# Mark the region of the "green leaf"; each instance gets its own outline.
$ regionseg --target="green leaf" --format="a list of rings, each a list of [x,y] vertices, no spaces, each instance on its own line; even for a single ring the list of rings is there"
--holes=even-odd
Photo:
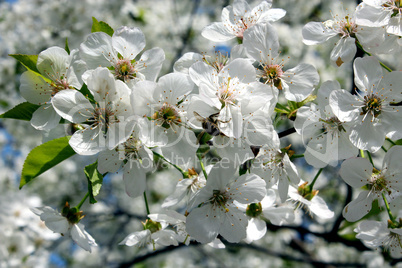
[[[299,108],[310,102],[314,101],[317,97],[317,95],[309,95],[307,98],[302,101],[297,103],[298,108]]]
[[[34,112],[41,106],[27,102],[24,102],[19,104],[13,108],[4,113],[0,115],[0,118],[18,119],[21,120],[30,121]]]
[[[94,197],[98,195],[100,191],[103,181],[103,176],[97,169],[98,162],[97,161],[85,167],[84,171],[86,176],[88,180],[88,189],[90,201],[91,205],[97,202]]]
[[[34,148],[28,155],[24,163],[22,171],[20,185],[20,189],[26,184],[41,174],[65,160],[75,154],[76,154],[74,150],[70,147],[69,142],[69,136],[52,140],[47,142]]]
[[[98,21],[95,17],[92,17],[93,22],[91,30],[91,32],[103,32],[111,36],[113,35],[114,31],[108,24],[102,21]]]
[[[65,49],[68,54],[70,54],[70,51],[68,43],[68,39],[66,36],[65,45]]]
[[[84,83],[79,91],[92,103],[95,103],[95,101],[94,97],[87,87],[88,86]]]
[[[31,70],[37,73],[40,73],[36,66],[38,57],[38,55],[33,55],[15,54],[9,54],[9,55],[17,60],[24,66],[29,70]]]

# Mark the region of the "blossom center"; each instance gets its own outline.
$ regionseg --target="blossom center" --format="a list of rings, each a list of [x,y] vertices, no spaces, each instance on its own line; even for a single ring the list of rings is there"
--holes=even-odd
[[[342,126],[342,122],[335,116],[333,116],[333,117],[325,119],[321,119],[320,117],[319,121],[323,122],[323,129],[324,133],[332,134],[333,135],[338,134],[338,133],[343,131],[346,132],[345,128]]]
[[[96,108],[95,108],[91,118],[87,119],[87,122],[92,123],[93,127],[99,126],[104,135],[106,135],[108,129],[112,124],[120,122],[119,121],[115,115],[115,111],[108,105],[105,106],[107,107],[99,107],[98,104]]]
[[[226,65],[228,61],[229,60],[227,55],[222,55],[222,54],[220,51],[219,53],[215,53],[216,55],[214,60],[209,57],[203,56],[203,60],[204,62],[212,67],[219,73]]]
[[[220,190],[213,190],[213,195],[209,200],[211,204],[219,206],[225,208],[226,211],[229,211],[229,209],[225,207],[228,200],[228,198],[225,193],[226,192],[220,192]]]
[[[257,217],[261,215],[262,213],[262,206],[260,202],[258,203],[253,203],[248,205],[246,211],[246,215],[252,217]]]
[[[235,79],[228,78],[228,81],[222,84],[217,93],[217,96],[220,101],[222,105],[222,108],[227,104],[235,105],[237,103],[237,99],[238,91],[234,88],[234,84],[239,82]]]
[[[133,160],[141,159],[140,155],[139,154],[139,150],[140,150],[142,146],[142,142],[133,137],[130,137],[124,144],[124,150],[126,159]]]
[[[136,76],[136,72],[133,63],[129,60],[122,59],[118,60],[114,68],[115,70],[115,75],[116,79],[119,79],[123,81],[127,81],[135,78]]]
[[[284,72],[283,72],[282,68],[283,66],[278,64],[274,64],[272,65],[264,65],[263,68],[262,76],[261,76],[265,83],[269,83],[269,84],[273,85],[279,89],[282,89],[281,82],[281,80],[280,79]]]
[[[156,120],[163,127],[167,129],[168,129],[173,125],[179,125],[181,122],[180,116],[178,111],[176,107],[167,103],[164,103],[160,109],[151,116],[151,119]]]
[[[370,177],[370,182],[371,186],[374,191],[379,192],[384,191],[382,190],[387,189],[387,181],[382,174],[373,174],[371,178]]]
[[[376,118],[377,117],[381,114],[382,106],[382,100],[377,96],[373,94],[369,94],[371,95],[364,96],[364,106],[362,107],[362,111],[360,115],[364,115],[369,113],[374,117]]]
[[[62,77],[54,82],[51,83],[52,89],[52,91],[51,96],[54,97],[54,95],[63,90],[68,89],[73,89],[73,87],[70,87],[68,82],[66,78],[62,76]]]

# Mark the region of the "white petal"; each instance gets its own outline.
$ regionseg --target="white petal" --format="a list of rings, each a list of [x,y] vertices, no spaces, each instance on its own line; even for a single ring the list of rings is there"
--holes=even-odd
[[[374,85],[374,89],[377,87],[383,75],[382,67],[380,65],[377,59],[373,56],[370,57],[358,58],[354,61],[354,70],[355,78],[354,82],[360,90],[370,93]]]
[[[319,196],[314,196],[312,200],[311,204],[309,207],[310,211],[316,215],[318,217],[324,219],[329,219],[333,217],[334,216],[334,212],[330,210],[324,200]]]
[[[234,207],[230,207],[228,212],[223,212],[223,215],[219,216],[224,218],[221,226],[219,232],[227,241],[233,243],[239,243],[242,239],[246,238],[247,234],[246,230],[248,222],[247,218],[245,214]]]
[[[158,85],[155,91],[154,96],[154,100],[161,100],[172,105],[175,105],[190,93],[194,89],[194,84],[191,80],[189,76],[184,74],[178,73],[171,73],[166,75],[159,78]]]
[[[91,127],[87,127],[86,129],[76,131],[70,139],[69,142],[70,146],[72,147],[74,151],[81,155],[93,155],[101,151],[106,149],[105,144],[105,139],[102,134],[99,133],[99,128],[97,127],[91,129]]]
[[[390,17],[388,12],[384,12],[383,8],[379,7],[375,7],[368,5],[364,3],[360,3],[356,9],[355,15],[356,17],[356,21],[355,19],[356,24],[363,26],[376,27],[387,25],[389,21]]]
[[[279,45],[278,37],[275,29],[271,24],[268,23],[264,24],[258,24],[252,27],[244,32],[243,44],[247,51],[250,56],[257,61],[261,60],[265,63],[270,62],[272,57],[273,59],[278,55]]]
[[[188,53],[183,54],[174,64],[173,68],[174,72],[180,72],[185,74],[189,74],[189,70],[191,66],[195,63],[203,60],[203,55],[202,55],[198,53],[190,52],[186,52]]]
[[[230,40],[236,37],[230,32],[227,29],[222,22],[216,22],[212,24],[207,26],[202,30],[201,35],[206,38],[212,41],[217,42],[222,42]]]
[[[40,107],[33,113],[31,121],[31,125],[35,128],[39,130],[48,130],[52,129],[58,125],[60,121],[61,118],[54,109],[51,104],[47,104]]]
[[[356,199],[352,200],[348,205],[346,205],[343,211],[343,215],[346,220],[350,222],[354,222],[359,220],[366,215],[371,210],[372,206],[373,199],[372,195],[370,195],[368,191],[362,191]]]
[[[238,58],[239,59],[235,59],[223,68],[219,74],[219,76],[235,78],[236,77],[243,83],[250,83],[255,81],[256,75],[256,71],[250,60],[246,59],[242,59]]]
[[[132,233],[127,236],[124,240],[119,243],[119,245],[136,246],[142,246],[146,244],[151,241],[151,233],[149,229],[148,229],[141,231]]]
[[[71,236],[74,241],[82,248],[87,251],[91,252],[91,250],[90,241],[94,241],[93,238],[91,237],[92,239],[89,239],[88,235],[89,234],[84,231],[86,230],[81,230],[77,224],[73,224],[73,225],[71,228]]]
[[[372,164],[365,158],[351,158],[344,161],[341,166],[340,173],[341,177],[346,183],[355,188],[359,188],[363,186],[368,183],[371,177],[373,168]]]
[[[152,48],[152,49],[145,51],[142,55],[140,59],[136,64],[136,68],[137,67],[139,72],[143,74],[147,80],[151,81],[155,81],[162,67],[162,65],[165,59],[165,55],[164,51],[160,48]]]
[[[268,219],[272,224],[280,226],[281,225],[285,223],[291,223],[293,222],[295,218],[294,209],[289,207],[283,207],[285,206],[281,207],[275,207],[264,209],[263,207],[263,213],[264,217]]]
[[[181,126],[177,132],[175,132],[169,128],[166,133],[168,139],[168,143],[161,148],[163,156],[173,163],[180,166],[185,166],[193,161],[198,147],[196,138],[193,132]]]
[[[124,26],[117,29],[114,33],[112,37],[112,44],[115,49],[122,55],[124,59],[132,60],[144,49],[145,45],[145,37],[141,30],[136,27],[131,27]]]
[[[364,150],[368,150],[372,152],[375,152],[379,150],[383,144],[385,139],[386,133],[385,127],[380,124],[375,124],[370,120],[370,116],[367,116],[363,123],[359,118],[356,122],[350,129],[350,140],[354,146],[360,149]]]
[[[87,40],[80,45],[80,55],[83,60],[87,63],[89,69],[94,69],[100,66],[108,67],[113,65],[118,61],[117,53],[114,49],[112,45],[112,38],[107,34],[103,32],[94,32],[87,36]]]
[[[314,45],[325,42],[326,41],[337,34],[335,31],[331,29],[327,29],[322,22],[309,22],[304,26],[302,30],[303,40],[304,44],[309,45]]]
[[[341,89],[342,90],[336,90],[331,93],[329,98],[330,100],[330,105],[333,112],[341,121],[351,121],[356,120],[360,113],[359,108],[362,104],[358,99],[345,90]]]
[[[351,37],[347,37],[345,38],[341,38],[336,44],[334,48],[331,52],[330,58],[338,67],[342,65],[344,63],[352,61],[355,55],[357,50],[356,44],[356,39]]]
[[[41,105],[46,103],[50,100],[53,90],[53,88],[40,76],[36,73],[32,71],[25,71],[21,76],[20,82],[21,82],[20,88],[20,92],[23,97],[29,102],[35,104]]]
[[[124,169],[124,173],[123,178],[126,192],[130,197],[134,198],[142,195],[144,192],[146,188],[146,175],[139,161],[129,161],[125,164]]]
[[[201,82],[205,83],[211,87],[214,87],[214,76],[216,76],[216,70],[211,66],[201,61],[199,61],[195,63],[189,68],[189,74],[194,83],[198,86],[200,86]]]
[[[60,116],[69,121],[75,123],[85,123],[87,119],[91,117],[94,109],[92,105],[79,91],[73,90],[63,90],[55,95],[52,99],[52,104],[55,110]]]
[[[253,203],[257,203],[261,201],[265,197],[266,193],[266,183],[258,175],[246,173],[235,180],[235,181],[231,186],[229,192],[234,195],[232,196],[237,202],[246,204]]]
[[[38,56],[37,65],[38,70],[41,74],[53,81],[60,80],[62,77],[66,79],[66,74],[70,63],[70,59],[68,53],[63,49],[59,47],[51,47],[41,52]]]
[[[301,63],[295,67],[286,71],[284,75],[284,80],[286,81],[289,88],[285,88],[285,96],[288,100],[295,101],[299,102],[303,100],[312,93],[313,89],[318,85],[319,80],[319,76],[317,70],[311,64]]]
[[[267,230],[266,223],[266,222],[260,219],[256,218],[251,218],[248,223],[247,230],[247,235],[246,242],[250,243],[253,241],[259,240],[260,239],[265,235]]]
[[[98,166],[97,168],[99,172],[103,174],[108,172],[110,173],[114,173],[118,171],[118,170],[121,166],[122,162],[123,161],[119,159],[119,152],[115,150],[107,150],[101,152],[98,157]]]
[[[220,220],[221,215],[218,215],[217,209],[213,209],[212,205],[207,204],[201,207],[193,209],[187,217],[186,222],[186,230],[188,234],[199,242],[205,244],[213,241],[217,237],[220,227]]]

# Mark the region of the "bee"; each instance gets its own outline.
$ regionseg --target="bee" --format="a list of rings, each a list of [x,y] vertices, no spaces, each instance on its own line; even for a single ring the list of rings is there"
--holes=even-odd
[[[194,111],[193,112],[195,117],[199,122],[200,120],[203,130],[197,137],[197,145],[204,135],[206,133],[212,136],[215,136],[224,135],[220,130],[218,126],[218,123],[226,123],[230,122],[230,118],[228,121],[222,121],[218,119],[219,113],[220,112],[211,115],[205,118],[201,116],[201,115]]]

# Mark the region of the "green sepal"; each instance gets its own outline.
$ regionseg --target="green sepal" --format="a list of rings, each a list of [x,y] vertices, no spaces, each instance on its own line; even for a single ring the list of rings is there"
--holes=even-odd
[[[88,186],[89,200],[91,204],[93,204],[97,202],[95,198],[99,193],[103,182],[103,176],[97,169],[98,163],[97,161],[92,164],[89,165],[84,168],[84,171],[88,181]]]
[[[109,36],[113,36],[114,31],[112,27],[110,27],[107,23],[102,21],[98,21],[95,17],[92,17],[93,24],[92,25],[91,32],[103,32],[109,35]]]
[[[24,163],[21,176],[20,184],[19,188],[21,189],[24,185],[31,181],[35,178],[51,168],[55,166],[70,157],[76,153],[69,144],[69,140],[71,136],[68,136],[56,139],[47,142],[34,148],[28,155]]]

